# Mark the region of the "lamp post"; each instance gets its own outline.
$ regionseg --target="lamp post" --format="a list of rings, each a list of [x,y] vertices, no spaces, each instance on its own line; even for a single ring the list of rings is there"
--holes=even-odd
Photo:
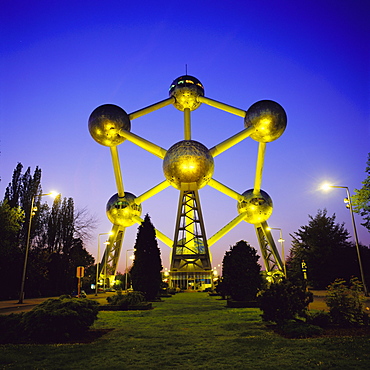
[[[322,187],[323,190],[327,190],[331,188],[337,188],[346,189],[347,197],[344,202],[347,204],[350,211],[353,229],[356,248],[358,260],[360,271],[361,278],[365,295],[366,296],[368,296],[368,292],[364,276],[362,263],[359,246],[357,232],[352,205],[349,189],[348,187],[344,186],[339,186],[327,184],[324,184]]]
[[[127,264],[128,258],[128,252],[131,251],[135,251],[136,249],[134,248],[132,249],[127,249],[126,252],[126,257],[125,264],[126,262],[125,271],[126,275],[125,276],[125,291],[127,291],[128,279],[128,262]]]
[[[107,253],[107,249],[106,249],[104,261],[104,277],[103,288],[104,294],[106,291],[106,287],[107,271],[107,262],[109,255]],[[103,244],[108,245],[111,243],[108,241],[107,241]]]
[[[280,228],[274,228],[268,227],[268,230],[279,230],[279,237],[278,242],[280,242],[281,246],[282,255],[283,261],[283,267],[285,279],[287,277],[286,266],[285,256],[284,247],[284,241],[285,241],[282,236],[282,229]]]
[[[24,295],[24,290],[26,275],[27,266],[29,250],[30,238],[32,219],[35,214],[36,210],[37,212],[37,207],[34,207],[34,201],[36,196],[40,197],[50,195],[55,198],[58,194],[57,192],[52,191],[52,192],[44,194],[37,195],[33,195],[31,199],[30,215],[26,242],[26,246],[24,263],[22,277],[21,283],[20,294],[18,303],[22,304],[23,303]]]
[[[103,235],[110,235],[113,233],[111,232],[107,233],[102,233],[98,234],[98,249],[97,260],[96,275],[96,279],[95,296],[99,295],[98,294],[98,288],[99,272],[99,268],[100,262],[99,264],[100,256],[100,236]]]

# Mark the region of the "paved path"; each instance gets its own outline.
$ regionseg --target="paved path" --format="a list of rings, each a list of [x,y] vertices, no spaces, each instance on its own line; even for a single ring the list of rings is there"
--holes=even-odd
[[[57,297],[47,297],[45,298],[36,298],[24,299],[23,303],[19,303],[19,300],[12,300],[0,301],[0,314],[8,314],[13,313],[26,312],[32,310],[32,308],[50,298],[59,298]],[[109,293],[103,294],[105,293],[99,293],[97,297],[95,294],[88,295],[88,298],[93,299],[100,301],[105,301],[105,300]]]

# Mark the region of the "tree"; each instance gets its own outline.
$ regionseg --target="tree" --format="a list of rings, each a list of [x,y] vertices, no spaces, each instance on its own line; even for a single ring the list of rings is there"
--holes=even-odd
[[[162,264],[154,227],[148,214],[147,214],[139,227],[135,244],[135,251],[134,253],[135,257],[133,265],[130,272],[131,273],[132,285],[134,290],[143,292],[147,300],[153,300],[158,294],[161,283],[161,276]]]
[[[230,247],[230,251],[226,251],[223,261],[222,273],[223,277],[222,282],[223,288],[227,296],[230,296],[232,300],[243,301],[254,300],[262,284],[262,278],[260,272],[261,267],[258,263],[259,256],[257,255],[257,251],[245,241],[239,241],[235,246]]]
[[[8,201],[0,202],[0,279],[3,283],[0,292],[0,299],[16,298],[18,289],[19,289],[18,279],[14,279],[15,276],[21,276],[22,266],[24,255],[16,242],[17,242],[19,231],[21,229],[24,218],[24,214],[20,207],[11,207],[8,203]]]
[[[21,271],[23,261],[31,209],[32,200],[34,197],[34,213],[31,226],[29,255],[27,267],[27,280],[26,284],[27,296],[37,296],[49,294],[54,295],[71,292],[75,284],[75,272],[77,266],[84,266],[86,270],[91,268],[94,262],[93,258],[86,250],[83,245],[84,240],[88,239],[90,233],[96,224],[95,218],[89,217],[85,209],[81,211],[75,210],[73,199],[59,196],[55,199],[51,210],[46,201],[42,205],[41,200],[42,189],[41,184],[41,170],[37,166],[32,177],[30,167],[22,174],[23,165],[18,163],[13,173],[12,180],[6,189],[4,200],[0,207],[4,212],[0,211],[0,218],[3,217],[0,228],[1,244],[0,257],[5,254],[9,256],[0,259],[0,271],[4,271],[6,277],[4,281],[11,281],[13,294],[16,295],[17,289],[20,285]],[[10,218],[22,211],[22,223],[8,223],[4,221],[6,217]],[[17,258],[10,258],[10,256],[17,256]]]
[[[46,209],[47,205],[41,205],[41,197],[36,196],[42,193],[41,184],[41,169],[37,167],[36,168],[32,177],[30,167],[27,168],[26,173],[22,174],[23,165],[19,162],[13,172],[12,181],[6,189],[4,200],[9,202],[10,207],[20,207],[23,209],[25,217],[22,227],[19,231],[19,234],[17,243],[23,248],[25,247],[30,217],[32,198],[35,197],[34,205],[39,211],[33,218],[30,239],[32,244],[33,237],[38,234],[38,230],[40,226],[40,222],[39,221],[40,217]]]
[[[362,216],[365,222],[360,224],[367,228],[370,233],[370,154],[369,152],[368,157],[367,165],[365,171],[367,174],[367,178],[362,182],[363,186],[360,190],[355,189],[355,195],[352,196],[351,199],[353,206],[354,211]]]
[[[327,210],[319,210],[315,217],[309,216],[310,221],[307,226],[302,226],[298,231],[291,235],[293,239],[290,254],[288,261],[289,277],[295,279],[302,279],[302,272],[301,265],[303,261],[306,263],[308,280],[311,286],[316,289],[324,289],[337,278],[348,274],[348,270],[352,273],[357,272],[358,269],[354,270],[356,263],[356,252],[348,241],[349,235],[348,231],[344,228],[344,224],[339,224],[335,223],[336,216],[327,216]]]

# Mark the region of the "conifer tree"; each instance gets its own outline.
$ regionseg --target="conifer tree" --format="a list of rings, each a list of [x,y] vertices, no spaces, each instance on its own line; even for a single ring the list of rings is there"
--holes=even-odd
[[[259,256],[257,255],[257,251],[244,240],[238,242],[226,252],[223,261],[222,273],[223,277],[222,282],[226,295],[231,297],[231,299],[239,301],[246,301],[255,299],[258,291],[261,287],[262,279],[260,272],[261,267],[258,263]]]
[[[133,265],[130,272],[131,273],[132,285],[134,290],[143,292],[147,300],[153,300],[158,294],[161,283],[161,276],[162,264],[154,227],[148,214],[147,214],[144,219],[143,223],[139,226],[135,246],[135,251],[134,253],[135,257]]]
[[[355,189],[355,194],[351,198],[353,205],[354,211],[359,214],[363,217],[364,221],[361,225],[365,227],[370,233],[370,154],[369,152],[367,164],[365,172],[367,173],[367,177],[362,183],[363,185],[361,189]]]
[[[306,262],[308,280],[311,286],[316,289],[324,289],[337,278],[344,277],[347,269],[356,264],[356,254],[354,249],[348,241],[349,235],[348,231],[344,228],[344,224],[339,224],[335,222],[336,216],[327,216],[327,210],[319,210],[315,217],[309,216],[310,220],[308,225],[302,226],[293,236],[292,246],[288,260],[289,277],[295,279],[299,279],[302,274],[301,265],[302,261]]]

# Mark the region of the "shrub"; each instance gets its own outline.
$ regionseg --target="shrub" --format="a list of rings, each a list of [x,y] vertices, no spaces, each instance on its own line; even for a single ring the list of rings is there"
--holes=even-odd
[[[306,292],[304,288],[300,286],[292,284],[289,280],[284,280],[280,283],[274,283],[261,293],[258,300],[260,308],[263,312],[262,317],[264,321],[271,321],[280,324],[288,320],[292,320],[298,317],[304,317],[306,316],[308,304],[313,301],[312,293]]]
[[[97,318],[98,310],[98,303],[94,301],[86,299],[82,300],[65,298],[49,299],[35,307],[33,310],[24,314],[21,321],[24,330],[25,336],[32,340],[40,342],[65,340],[69,338],[74,337],[82,333],[86,332]]]
[[[304,322],[287,322],[279,326],[279,333],[284,336],[290,338],[307,338],[320,335],[323,333],[323,329],[321,327],[314,325],[308,324]]]
[[[16,313],[18,314],[0,315],[0,343],[4,344],[7,343],[12,343],[18,340],[23,337],[23,329],[21,323],[23,313]]]
[[[128,292],[127,294],[123,294],[120,292],[116,292],[118,293],[112,296],[108,297],[107,298],[108,304],[121,307],[123,309],[128,309],[128,306],[137,305],[139,305],[147,302],[146,301],[144,294],[142,292],[134,291],[132,292]]]
[[[342,279],[336,279],[333,283],[328,286],[327,291],[326,303],[329,308],[329,312],[333,323],[343,326],[356,325],[362,325],[368,322],[363,305],[364,297],[362,293],[363,289],[362,284],[357,278],[351,278],[349,285]]]
[[[306,320],[307,323],[318,326],[322,328],[324,328],[328,327],[331,323],[331,317],[329,313],[324,311],[318,311],[314,312],[308,312]]]

